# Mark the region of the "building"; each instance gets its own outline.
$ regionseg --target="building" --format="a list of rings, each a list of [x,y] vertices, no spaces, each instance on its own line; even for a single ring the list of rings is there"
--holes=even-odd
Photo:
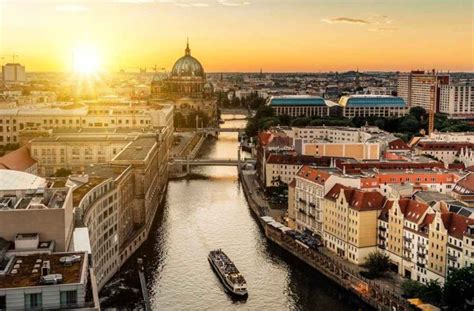
[[[451,84],[441,85],[440,89],[439,106],[439,112],[445,114],[450,118],[457,119],[470,119],[474,118],[474,86],[471,82],[471,84]]]
[[[359,265],[364,263],[368,255],[377,250],[377,225],[378,217],[385,203],[385,197],[377,192],[365,192],[354,188],[346,187],[340,184],[336,184],[325,196],[324,203],[323,238],[325,246],[331,251],[337,254],[348,261]]]
[[[366,88],[365,87],[364,92],[365,94],[374,95],[381,95],[392,96],[397,92],[396,87],[386,86],[370,86]]]
[[[22,82],[26,81],[25,68],[25,67],[18,63],[8,63],[3,66],[2,67],[2,77],[3,81],[8,82]]]
[[[379,160],[381,153],[380,143],[335,143],[323,140],[316,140],[309,143],[301,143],[301,141],[296,141],[295,148],[298,153],[306,156],[323,157],[352,158],[359,160]]]
[[[286,95],[284,96],[272,96],[268,98],[267,103],[268,106],[273,108],[277,116],[286,115],[293,117],[301,117],[299,116],[311,117],[315,116],[320,117],[325,117],[337,115],[338,111],[338,105],[321,97],[304,95]]]
[[[188,41],[185,51],[185,55],[177,60],[173,66],[170,75],[159,74],[155,75],[151,84],[151,96],[154,101],[159,102],[167,99],[172,101],[176,111],[186,116],[193,112],[205,112],[209,118],[216,116],[217,110],[217,102],[211,98],[214,92],[213,85],[207,79],[206,74],[202,65],[196,58],[191,55],[191,51]]]
[[[53,182],[49,182],[45,179],[29,173],[11,170],[0,170],[0,237],[9,241],[13,241],[18,234],[37,234],[47,241],[53,241],[55,251],[63,252],[69,250],[71,244],[74,225],[73,216],[73,210],[72,193],[70,189],[63,184],[58,184]]]
[[[20,132],[32,132],[45,131],[53,129],[112,129],[116,130],[129,129],[134,129],[138,130],[165,127],[167,128],[167,136],[172,136],[174,128],[173,119],[173,106],[170,102],[159,104],[148,104],[125,102],[115,102],[111,103],[100,101],[94,101],[77,104],[69,103],[56,103],[52,104],[28,106],[11,109],[0,109],[0,145],[16,143],[20,143]]]
[[[34,253],[26,255],[21,254],[11,255],[7,252],[5,258],[6,264],[1,266],[0,273],[0,310],[34,310],[57,309],[100,310],[97,289],[94,284],[94,273],[89,267],[88,257],[86,253],[77,252],[59,253]],[[30,246],[35,247],[33,242]]]
[[[400,117],[406,115],[408,112],[408,107],[402,98],[388,95],[351,95],[349,96],[342,96],[339,101],[339,104],[342,108],[342,115],[347,118],[362,117],[384,117],[388,118],[393,117]]]
[[[331,159],[326,157],[317,157],[301,155],[284,154],[270,153],[266,160],[266,166],[265,171],[266,175],[265,180],[265,186],[268,187],[278,186],[282,184],[289,184],[295,177],[298,171],[303,165],[324,166],[329,167],[331,163]]]
[[[462,150],[471,149],[474,147],[474,143],[468,142],[448,142],[444,141],[424,140],[420,140],[414,145],[413,149],[415,154],[420,155],[427,155],[432,157],[442,162],[446,165],[450,164],[457,160],[458,156]]]
[[[472,245],[468,244],[471,240],[474,219],[443,210],[439,203],[432,206],[409,199],[388,200],[379,218],[378,239],[379,249],[388,255],[392,266],[392,270],[407,278],[424,283],[434,280],[444,283],[446,276],[450,269],[458,269],[471,264],[474,255],[471,251]]]
[[[435,100],[435,112],[438,112],[439,94],[439,86],[449,84],[450,80],[449,75],[436,73],[434,70],[432,72],[416,71],[412,71],[409,73],[400,73],[398,77],[398,82],[397,93],[399,97],[401,97],[409,108],[414,107],[421,107],[428,111],[430,111],[432,101]]]

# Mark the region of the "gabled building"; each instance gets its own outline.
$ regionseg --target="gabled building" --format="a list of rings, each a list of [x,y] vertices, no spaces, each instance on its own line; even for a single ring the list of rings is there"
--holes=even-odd
[[[336,184],[325,196],[324,204],[323,237],[324,243],[327,248],[347,260],[351,262],[359,265],[365,262],[367,255],[377,250],[377,221],[379,214],[383,207],[386,199],[379,192],[365,192],[354,188],[346,187],[340,184]]]

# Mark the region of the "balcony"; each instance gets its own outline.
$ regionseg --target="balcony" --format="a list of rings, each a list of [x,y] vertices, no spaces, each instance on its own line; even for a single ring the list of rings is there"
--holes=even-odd
[[[427,248],[425,247],[427,246],[423,243],[419,243],[417,244],[418,248],[423,249]]]
[[[305,210],[303,209],[301,209],[297,210],[301,213],[306,215],[307,214]]]
[[[450,260],[454,262],[457,262],[458,259],[459,258],[453,255],[448,254],[447,256],[448,260]]]
[[[426,258],[426,254],[424,253],[418,252],[417,255],[419,258]]]
[[[386,239],[386,237],[382,235],[379,234],[378,237],[379,239],[385,241]]]
[[[386,249],[386,248],[385,244],[380,244],[379,243],[378,248],[382,249]]]
[[[299,202],[306,204],[307,203],[306,200],[305,200],[301,198],[299,198]]]
[[[406,242],[410,243],[412,240],[412,239],[406,236],[403,237],[403,238],[405,242]]]
[[[382,226],[377,227],[379,228],[379,231],[386,232],[387,228],[386,228]]]
[[[423,268],[425,268],[425,264],[417,262],[418,263],[416,263],[418,267]]]

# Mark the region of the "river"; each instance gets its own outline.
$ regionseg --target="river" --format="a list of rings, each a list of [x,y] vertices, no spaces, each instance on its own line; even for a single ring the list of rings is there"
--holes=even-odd
[[[367,309],[361,302],[306,265],[267,241],[248,207],[237,176],[237,167],[199,167],[193,169],[193,177],[188,179],[170,181],[164,206],[157,216],[152,233],[136,255],[145,256],[147,282],[153,310],[348,310]],[[225,292],[216,274],[212,271],[207,259],[208,251],[221,247],[235,263],[247,280],[249,293],[248,300],[234,300]],[[107,287],[108,294],[116,293],[104,303],[102,307],[133,308],[142,307],[135,267],[136,256],[122,268],[122,272]],[[218,140],[211,141],[203,148],[202,157],[217,158],[237,158],[237,133],[221,133]],[[244,125],[243,121],[227,121],[224,126],[234,127]]]

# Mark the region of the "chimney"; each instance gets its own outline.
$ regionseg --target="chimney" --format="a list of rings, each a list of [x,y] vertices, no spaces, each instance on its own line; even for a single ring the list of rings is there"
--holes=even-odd
[[[41,276],[45,276],[49,274],[50,272],[50,261],[44,261],[41,269]]]

